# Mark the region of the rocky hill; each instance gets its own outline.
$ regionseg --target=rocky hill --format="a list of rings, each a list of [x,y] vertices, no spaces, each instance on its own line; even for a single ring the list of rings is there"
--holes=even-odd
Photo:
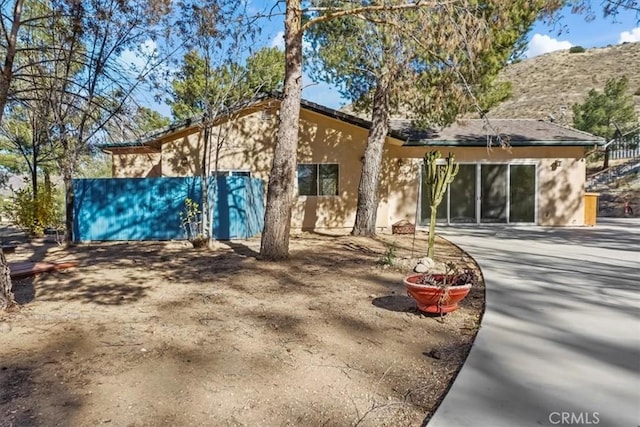
[[[488,115],[495,118],[531,118],[549,120],[551,114],[559,123],[572,125],[572,104],[583,102],[590,89],[602,90],[607,80],[625,75],[629,78],[629,89],[633,96],[640,111],[640,43],[626,43],[619,45],[602,48],[591,48],[582,53],[571,53],[567,50],[549,53],[509,65],[500,74],[500,80],[511,82],[513,91],[510,99],[493,108]]]

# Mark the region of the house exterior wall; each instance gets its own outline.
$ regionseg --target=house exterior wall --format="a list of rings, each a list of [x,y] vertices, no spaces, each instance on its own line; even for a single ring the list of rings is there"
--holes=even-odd
[[[445,156],[450,152],[454,154],[456,161],[463,163],[504,163],[508,162],[533,163],[537,164],[537,176],[538,184],[537,193],[538,213],[537,224],[546,226],[567,225],[584,225],[584,187],[586,170],[583,147],[514,147],[509,149],[478,147],[459,148],[455,147],[400,147],[390,146],[386,155],[391,159],[395,159],[399,169],[404,169],[403,173],[389,176],[389,217],[387,221],[390,225],[401,219],[407,219],[414,222],[416,213],[416,202],[422,158],[427,151],[438,149]],[[552,166],[557,159],[561,162],[560,166]]]
[[[292,229],[306,229],[351,227],[354,222],[362,157],[368,131],[308,110],[302,110],[300,119],[298,157],[298,163],[335,163],[339,165],[339,194],[335,196],[299,196],[294,203],[292,217]],[[256,177],[268,182],[277,130],[277,110],[267,110],[267,113],[257,112],[218,126],[212,130],[213,141],[223,138],[218,158],[218,170],[248,170]],[[161,157],[161,174],[168,177],[196,176],[201,173],[203,146],[202,130],[194,127],[191,132],[163,143]],[[141,177],[149,167],[147,160],[140,153],[125,155],[114,155],[114,159],[122,158],[127,160],[114,161],[114,177]],[[385,194],[383,193],[379,210],[380,226],[385,228],[387,215]],[[210,170],[214,170],[215,154],[210,160]]]
[[[232,122],[227,122],[213,128],[211,132],[211,155],[208,160],[210,172],[214,170],[217,156],[217,170],[246,170],[251,171],[253,176],[267,181],[270,169],[277,122],[277,116],[270,114],[255,113],[240,118]],[[165,143],[162,148],[162,168],[163,176],[197,176],[201,174],[202,164],[202,158],[204,151],[204,131],[198,128],[194,128],[191,133]]]
[[[355,215],[357,200],[357,194],[362,164],[361,159],[363,155],[368,131],[314,112],[304,110],[301,114],[298,155],[298,163],[323,163],[338,164],[338,196],[297,196],[292,215],[292,227],[304,229],[352,227],[355,220]],[[379,212],[383,212],[382,218],[386,217],[386,206],[381,202]]]
[[[149,178],[162,176],[161,165],[161,153],[141,153],[131,150],[122,150],[112,155],[112,177],[117,178]]]
[[[464,163],[482,163],[527,162],[537,164],[538,180],[537,200],[539,225],[584,225],[584,188],[585,166],[582,147],[534,147],[503,149],[441,147],[402,147],[400,141],[389,140],[383,155],[377,222],[377,227],[386,228],[404,218],[416,222],[416,203],[422,158],[428,150],[439,149],[444,155],[453,152],[457,161]],[[298,157],[298,163],[335,163],[339,165],[339,190],[337,196],[297,196],[292,213],[292,229],[351,228],[354,223],[361,166],[368,130],[303,108],[300,119]],[[213,128],[213,141],[223,137],[218,162],[218,170],[246,170],[268,183],[277,128],[277,109],[258,111]],[[114,154],[114,177],[175,176],[196,176],[200,174],[203,150],[201,129],[195,128],[163,144],[161,154]],[[555,160],[560,160],[561,164],[558,168],[551,167]],[[211,158],[211,171],[215,159]]]

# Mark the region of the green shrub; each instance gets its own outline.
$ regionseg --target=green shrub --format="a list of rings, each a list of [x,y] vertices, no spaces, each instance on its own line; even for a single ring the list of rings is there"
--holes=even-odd
[[[185,206],[183,211],[179,213],[181,223],[188,240],[202,239],[203,235],[201,228],[201,216],[200,205],[195,201],[189,198],[185,199]]]
[[[55,189],[42,186],[34,200],[32,190],[30,187],[14,190],[13,194],[8,203],[3,207],[5,214],[15,225],[24,230],[33,236],[43,236],[46,228],[60,228],[63,221],[63,212],[62,205]]]
[[[388,266],[389,267],[394,265],[395,264],[396,254],[396,248],[397,250],[395,243],[392,243],[386,247],[386,251],[385,252],[380,258],[378,261],[379,264],[384,266]]]
[[[587,50],[584,47],[580,46],[573,46],[569,49],[569,53],[583,53]]]

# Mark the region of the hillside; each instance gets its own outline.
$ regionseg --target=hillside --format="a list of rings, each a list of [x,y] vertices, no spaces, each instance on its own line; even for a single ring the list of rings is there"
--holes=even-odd
[[[595,189],[599,194],[599,207],[598,216],[609,217],[640,217],[640,173],[636,173],[624,177],[612,183]],[[624,214],[624,203],[626,199],[633,210],[633,214]]]
[[[501,73],[499,79],[512,83],[513,90],[510,98],[490,111],[488,115],[495,118],[531,118],[548,120],[551,113],[560,123],[572,125],[572,104],[583,102],[590,89],[602,90],[607,80],[625,75],[629,78],[629,88],[640,110],[640,54],[640,43],[628,43],[609,47],[588,49],[583,53],[571,53],[567,50],[554,52],[529,59],[507,66]]]

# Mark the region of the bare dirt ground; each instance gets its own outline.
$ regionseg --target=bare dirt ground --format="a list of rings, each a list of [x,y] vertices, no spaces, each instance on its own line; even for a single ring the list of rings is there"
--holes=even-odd
[[[462,364],[475,337],[484,306],[484,284],[474,287],[458,311],[441,318],[422,315],[405,293],[402,282],[404,272],[377,264],[391,241],[397,245],[397,257],[410,256],[412,236],[383,235],[376,239],[306,234],[291,239],[292,259],[282,263],[268,263],[255,259],[260,240],[219,243],[217,249],[196,251],[183,242],[85,244],[65,251],[53,243],[22,243],[8,261],[78,259],[80,267],[13,283],[21,311],[0,315],[0,426],[149,426],[170,425],[227,426],[340,426],[357,425],[390,426],[419,425],[429,418]],[[453,245],[439,239],[435,258],[472,266],[474,262]],[[426,235],[419,233],[416,245],[421,256],[426,250]]]
[[[640,177],[636,176],[629,176],[621,179],[611,184],[605,188],[598,190],[599,194],[599,208],[598,215],[604,217],[636,217],[640,216]],[[625,214],[624,209],[624,204],[626,200],[632,209],[633,214]]]
[[[600,184],[588,189],[587,191],[598,193],[598,217],[605,217],[619,218],[630,217],[640,217],[640,174],[636,172],[625,175],[612,182],[605,184]],[[589,161],[587,165],[587,177],[599,172],[602,170],[602,161]],[[622,160],[610,160],[611,167],[629,162],[631,160],[626,159]],[[629,203],[633,213],[625,213],[625,201]]]

